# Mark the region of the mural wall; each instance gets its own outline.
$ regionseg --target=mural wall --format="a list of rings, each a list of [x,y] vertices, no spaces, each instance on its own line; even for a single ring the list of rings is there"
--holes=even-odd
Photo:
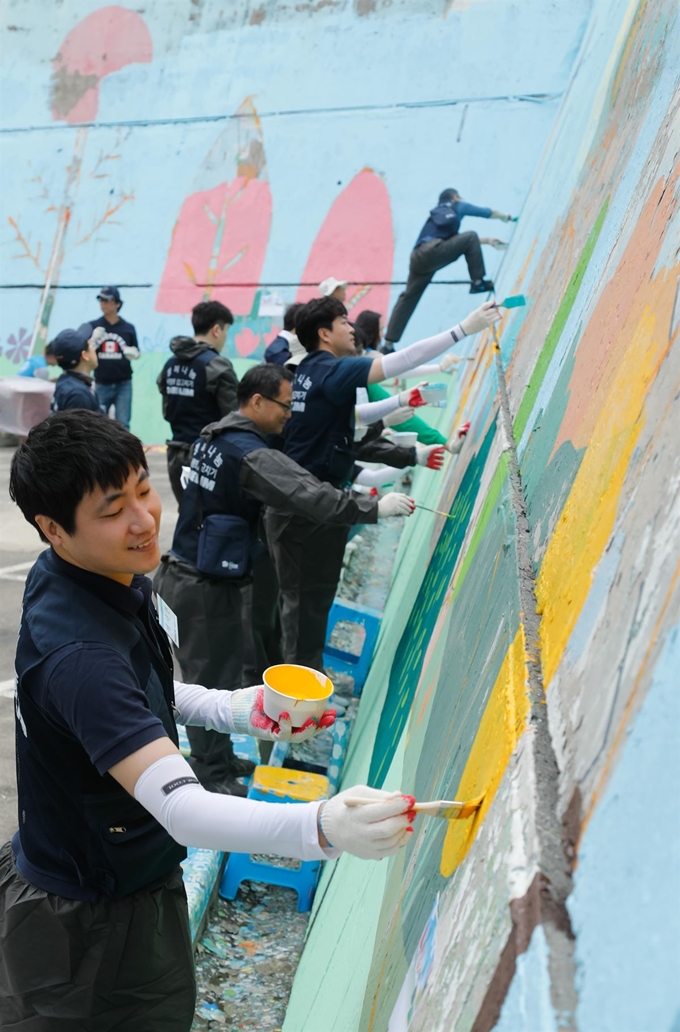
[[[352,312],[368,307],[387,314],[407,274],[409,254],[420,227],[441,189],[452,184],[472,202],[519,213],[567,85],[593,0],[567,0],[527,5],[517,0],[338,0],[293,5],[280,0],[150,0],[135,7],[87,0],[54,0],[48,20],[31,0],[5,0],[2,25],[3,81],[2,137],[0,375],[11,375],[31,349],[39,349],[62,328],[99,315],[96,293],[104,285],[120,285],[125,317],[137,326],[143,354],[134,367],[133,429],[149,442],[163,441],[167,434],[154,381],[174,334],[187,332],[190,308],[204,297],[222,300],[237,317],[227,345],[239,368],[260,356],[280,326],[283,304],[313,296],[317,284],[329,275],[349,280]],[[468,276],[461,261],[430,287],[409,328],[409,340],[456,321],[468,306],[467,287],[448,285]],[[502,255],[487,248],[489,272],[495,275]],[[490,234],[510,239],[514,229],[494,223]],[[489,232],[489,223],[477,218],[466,225]],[[539,36],[545,44],[536,51],[529,41]]]
[[[470,417],[473,427],[459,460],[439,480],[421,470],[414,481],[414,497],[455,517],[448,520],[422,512],[406,524],[376,659],[362,701],[344,780],[401,789],[421,799],[485,797],[477,815],[462,821],[416,820],[414,840],[401,857],[371,866],[348,857],[327,866],[283,1032],[323,1029],[327,1032],[558,1032],[676,1032],[680,1025],[680,865],[680,712],[677,665],[680,654],[680,461],[677,444],[680,377],[680,31],[678,6],[671,0],[596,0],[566,92],[497,284],[500,296],[523,292],[528,306],[507,312],[498,339],[483,339],[463,380],[450,388],[450,425]]]

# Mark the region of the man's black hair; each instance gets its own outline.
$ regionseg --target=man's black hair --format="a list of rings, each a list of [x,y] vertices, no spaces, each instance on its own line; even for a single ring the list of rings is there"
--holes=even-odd
[[[293,303],[285,310],[283,325],[284,330],[291,333],[295,331],[295,322],[297,314],[304,306],[302,303]]]
[[[9,490],[10,497],[19,507],[27,521],[36,527],[43,541],[48,541],[37,525],[35,518],[39,514],[55,520],[71,537],[76,529],[75,513],[82,499],[98,486],[104,491],[110,488],[122,489],[131,472],[142,468],[149,471],[141,441],[119,423],[103,414],[87,410],[74,409],[55,413],[31,429],[26,439],[17,449],[11,463]]]
[[[260,394],[271,399],[276,399],[281,387],[282,382],[287,381],[292,382],[294,375],[291,371],[285,368],[271,364],[262,364],[249,369],[239,383],[237,390],[237,399],[240,406],[246,404],[254,394]]]
[[[364,310],[357,315],[355,322],[355,336],[357,329],[365,348],[372,349],[376,349],[380,343],[380,314],[376,312],[368,310]]]
[[[348,314],[344,304],[330,295],[329,297],[314,298],[302,307],[298,313],[295,321],[296,333],[300,342],[308,352],[313,352],[319,347],[319,330],[323,328],[331,330],[334,319]]]
[[[460,196],[459,192],[453,188],[447,188],[440,194],[438,202],[440,204],[448,203],[454,200]]]
[[[222,327],[233,324],[234,318],[230,310],[219,301],[208,301],[197,304],[192,310],[191,320],[195,335],[206,335],[217,323]]]

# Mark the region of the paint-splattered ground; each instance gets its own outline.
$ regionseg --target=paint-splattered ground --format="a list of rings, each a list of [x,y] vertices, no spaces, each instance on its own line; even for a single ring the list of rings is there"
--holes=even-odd
[[[206,931],[198,947],[196,962],[198,993],[194,1030],[241,1030],[257,1032],[280,1029],[283,1023],[294,976],[302,950],[309,914],[297,913],[297,897],[291,889],[245,882],[234,901],[219,900],[213,907]],[[389,585],[392,567],[403,524],[402,519],[391,519],[362,529],[353,539],[339,592],[339,596],[379,609],[383,608]],[[301,760],[324,765],[330,755],[331,737],[328,733],[298,748],[296,755]],[[352,717],[358,703],[349,699],[351,681],[336,678],[336,691],[349,702],[347,716]],[[295,861],[279,861],[294,866]]]

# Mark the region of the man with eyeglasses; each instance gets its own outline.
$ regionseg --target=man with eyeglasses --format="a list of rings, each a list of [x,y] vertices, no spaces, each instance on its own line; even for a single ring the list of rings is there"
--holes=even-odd
[[[321,481],[281,451],[268,447],[267,436],[281,434],[292,410],[292,372],[271,364],[250,368],[238,386],[238,410],[205,427],[192,449],[189,479],[180,506],[171,552],[163,556],[153,584],[156,592],[177,617],[178,639],[175,650],[185,682],[234,691],[242,686],[243,650],[241,589],[263,557],[265,547],[259,535],[263,504],[275,507],[277,511],[335,527],[374,522],[382,516],[410,515],[414,505],[406,495],[391,493],[381,499],[349,494]],[[224,734],[199,727],[188,727],[194,772],[205,788],[225,794],[246,795],[246,789],[237,779]],[[217,561],[211,568],[211,547],[205,530],[215,527],[220,534],[217,517],[233,517],[233,523],[222,529],[222,546],[214,548]],[[238,568],[238,549],[228,552],[241,530],[248,533],[246,568]],[[257,596],[258,578],[253,581],[253,593]]]

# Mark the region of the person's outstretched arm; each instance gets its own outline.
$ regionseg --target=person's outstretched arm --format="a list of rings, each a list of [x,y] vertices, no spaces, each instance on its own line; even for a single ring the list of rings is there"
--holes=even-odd
[[[417,342],[398,351],[375,358],[369,371],[368,384],[374,383],[396,376],[400,376],[410,370],[433,360],[466,337],[486,329],[500,318],[500,312],[493,301],[488,301],[468,315],[461,323],[446,331],[437,335]]]

